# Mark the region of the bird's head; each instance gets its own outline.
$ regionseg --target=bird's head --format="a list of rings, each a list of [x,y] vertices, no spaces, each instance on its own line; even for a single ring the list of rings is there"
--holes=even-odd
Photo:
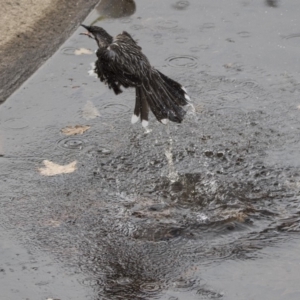
[[[81,24],[81,26],[85,28],[88,31],[80,34],[86,35],[91,38],[95,39],[99,47],[106,47],[110,44],[112,43],[113,39],[103,28],[96,26],[88,26]]]

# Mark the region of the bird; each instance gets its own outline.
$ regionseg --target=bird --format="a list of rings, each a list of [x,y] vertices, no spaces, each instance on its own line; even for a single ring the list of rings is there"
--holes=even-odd
[[[118,95],[123,92],[121,87],[128,88],[135,88],[136,92],[134,111],[130,122],[133,124],[140,120],[145,129],[149,124],[149,111],[150,109],[158,121],[163,124],[167,124],[169,120],[178,123],[182,122],[186,113],[185,106],[189,104],[191,100],[184,86],[163,74],[151,65],[148,59],[143,53],[141,48],[128,32],[124,31],[114,38],[101,27],[97,26],[88,26],[80,24],[88,31],[80,34],[86,35],[95,40],[98,46],[96,53],[97,59],[94,70],[101,82],[103,82]]]

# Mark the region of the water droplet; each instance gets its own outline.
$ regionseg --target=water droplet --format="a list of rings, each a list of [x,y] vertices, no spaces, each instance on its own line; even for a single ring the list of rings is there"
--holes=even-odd
[[[81,150],[84,148],[85,144],[84,140],[80,140],[82,139],[71,137],[73,138],[68,137],[63,139],[62,139],[57,142],[58,146],[64,149],[75,150]]]
[[[196,66],[198,62],[196,57],[185,55],[181,55],[179,56],[172,56],[167,59],[168,64],[172,67],[185,68],[192,68]]]

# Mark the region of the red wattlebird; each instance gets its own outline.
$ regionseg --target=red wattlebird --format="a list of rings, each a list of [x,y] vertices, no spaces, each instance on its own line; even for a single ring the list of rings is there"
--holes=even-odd
[[[181,123],[186,113],[183,107],[189,103],[190,98],[187,94],[186,90],[182,85],[163,74],[151,66],[146,56],[142,53],[142,49],[125,30],[114,38],[107,33],[103,28],[96,26],[89,26],[81,25],[88,31],[84,34],[94,39],[99,47],[96,53],[98,58],[96,62],[94,71],[98,76],[101,81],[108,85],[108,87],[114,91],[116,95],[122,93],[121,86],[125,88],[134,87],[136,90],[136,101],[134,111],[132,118],[132,123],[136,123],[140,119],[142,123],[143,127],[147,127],[148,123],[149,107],[159,122],[166,124],[168,120],[175,122]]]

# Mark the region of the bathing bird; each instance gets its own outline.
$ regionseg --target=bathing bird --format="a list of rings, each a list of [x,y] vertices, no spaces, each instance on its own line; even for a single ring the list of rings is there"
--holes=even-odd
[[[114,38],[102,28],[97,26],[88,26],[81,24],[87,31],[83,34],[95,40],[98,46],[98,50],[96,51],[97,59],[94,70],[101,82],[104,82],[117,95],[123,92],[121,87],[127,88],[132,87],[136,89],[136,99],[134,111],[131,120],[132,124],[141,119],[142,126],[146,128],[148,124],[149,108],[160,123],[167,124],[168,120],[179,123],[181,123],[186,113],[184,106],[189,105],[190,99],[185,88],[179,83],[163,74],[152,66],[149,62],[146,56],[142,53],[142,49],[126,30]]]

